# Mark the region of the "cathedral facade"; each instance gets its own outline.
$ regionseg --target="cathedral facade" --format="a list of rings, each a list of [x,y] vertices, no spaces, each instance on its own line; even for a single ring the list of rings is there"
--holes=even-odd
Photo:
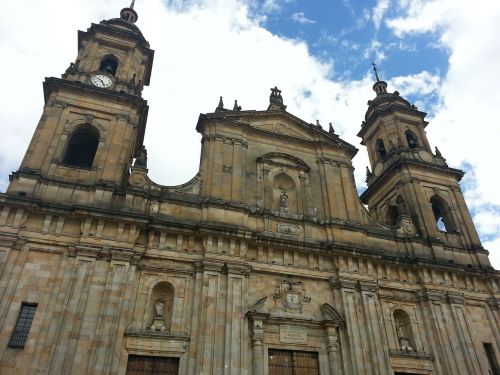
[[[458,184],[464,173],[449,166],[438,150],[432,150],[425,134],[425,114],[378,79],[358,136],[368,151],[367,190],[359,197],[354,182],[352,160],[358,150],[330,130],[303,121],[287,111],[279,88],[272,89],[267,110],[225,109],[222,99],[213,113],[201,114],[195,129],[203,136],[199,174],[181,186],[161,186],[148,177],[146,150],[143,143],[148,111],[141,89],[150,83],[154,52],[135,23],[138,16],[132,6],[122,10],[119,18],[109,19],[78,33],[78,56],[60,78],[47,78],[43,85],[46,106],[19,169],[11,175],[8,190],[0,196],[0,374],[52,374],[341,375],[415,374],[458,375],[499,375],[500,343],[500,273],[491,267]]]

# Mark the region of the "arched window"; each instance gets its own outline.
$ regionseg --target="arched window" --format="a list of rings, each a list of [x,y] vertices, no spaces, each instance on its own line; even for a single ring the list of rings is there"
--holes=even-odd
[[[414,351],[416,347],[415,346],[412,327],[411,326],[411,321],[409,315],[405,311],[400,309],[396,309],[393,314],[394,322],[398,341],[399,349],[407,351]]]
[[[417,138],[414,133],[409,130],[408,129],[405,133],[408,146],[411,149],[415,149],[419,147],[419,145],[417,139]]]
[[[431,205],[434,216],[438,229],[445,232],[456,232],[457,230],[456,226],[453,219],[451,211],[449,207],[443,199],[437,196],[433,196],[430,200]]]
[[[397,206],[393,205],[390,205],[387,212],[387,224],[393,227],[397,226],[399,217],[399,210]]]
[[[376,150],[379,155],[380,158],[383,159],[385,158],[387,154],[384,143],[382,139],[378,139],[376,142]]]
[[[101,62],[100,66],[100,70],[103,71],[107,72],[113,75],[115,75],[118,67],[118,60],[113,56],[106,56]]]
[[[86,124],[77,129],[71,134],[69,143],[63,161],[64,164],[81,168],[91,168],[92,166],[99,142],[99,133],[93,126]]]
[[[151,297],[150,318],[148,329],[153,331],[170,332],[173,309],[175,290],[172,284],[168,282],[160,282],[154,286]]]

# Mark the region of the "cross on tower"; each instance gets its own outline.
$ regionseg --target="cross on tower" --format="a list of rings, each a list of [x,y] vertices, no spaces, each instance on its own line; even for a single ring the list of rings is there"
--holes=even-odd
[[[380,80],[377,69],[376,65],[373,61],[372,66],[373,64],[373,69],[375,73],[375,75],[377,82],[380,81]]]

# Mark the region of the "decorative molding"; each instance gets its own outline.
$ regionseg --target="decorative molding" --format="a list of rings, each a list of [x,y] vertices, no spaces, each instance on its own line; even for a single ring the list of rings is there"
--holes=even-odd
[[[300,227],[301,226],[292,224],[284,223],[278,223],[277,226],[277,232],[282,234],[287,235],[298,237],[300,233]]]
[[[320,306],[320,310],[323,316],[323,318],[326,322],[333,323],[340,326],[344,324],[345,323],[345,319],[342,314],[339,313],[334,307],[327,303],[324,303],[324,304]]]

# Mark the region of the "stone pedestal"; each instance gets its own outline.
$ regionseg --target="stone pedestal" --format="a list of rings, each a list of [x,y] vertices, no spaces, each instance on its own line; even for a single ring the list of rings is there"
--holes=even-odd
[[[151,331],[160,332],[165,332],[166,330],[166,326],[165,328],[164,322],[162,317],[155,317],[152,324],[150,328]]]

